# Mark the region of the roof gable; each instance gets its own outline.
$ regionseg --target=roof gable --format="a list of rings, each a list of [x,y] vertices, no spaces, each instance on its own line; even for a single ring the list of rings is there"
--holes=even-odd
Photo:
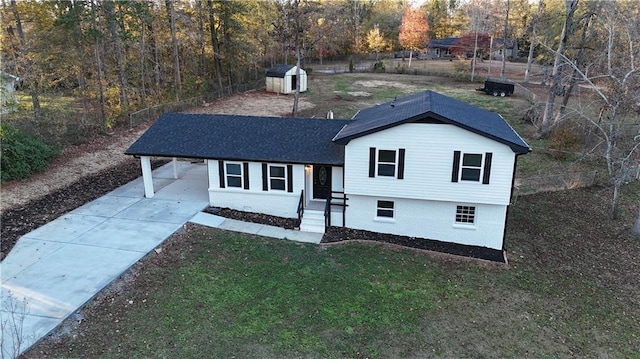
[[[282,64],[278,64],[273,67],[267,70],[266,75],[268,77],[277,77],[284,78],[287,73],[288,72],[296,67],[297,66],[291,65]]]
[[[352,122],[343,128],[332,140],[336,143],[346,145],[350,140],[406,123],[422,122],[429,119],[439,121],[446,124],[451,124],[489,138],[509,146],[515,153],[526,153],[530,151],[528,144],[522,139],[500,115],[432,91],[425,91],[362,110],[354,116]]]
[[[338,120],[222,115],[169,113],[162,116],[134,143],[127,149],[126,154],[171,157],[216,159],[295,163],[344,165],[344,147],[331,141],[334,135],[350,121]]]

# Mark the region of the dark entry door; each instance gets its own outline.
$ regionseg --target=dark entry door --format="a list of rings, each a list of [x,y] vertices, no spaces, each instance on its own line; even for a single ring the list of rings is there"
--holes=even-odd
[[[326,199],[330,195],[331,187],[331,167],[322,165],[313,165],[313,199]]]

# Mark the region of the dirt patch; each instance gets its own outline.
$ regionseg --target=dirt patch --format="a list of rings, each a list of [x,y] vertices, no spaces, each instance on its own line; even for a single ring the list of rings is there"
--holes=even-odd
[[[264,90],[258,90],[249,92],[238,94],[231,97],[218,100],[213,103],[205,103],[202,107],[184,111],[188,113],[249,115],[260,116],[291,116],[294,99],[294,95],[285,95],[272,93],[268,93]],[[299,98],[298,107],[299,111],[309,110],[315,107],[314,103],[309,102],[303,98]]]
[[[348,95],[356,97],[370,97],[371,95],[371,93],[359,91],[356,91],[352,92],[347,92]],[[338,94],[342,94],[342,92],[338,91],[334,91],[334,93]]]
[[[106,135],[100,136],[87,143],[70,147],[64,150],[63,154],[54,160],[48,168],[43,172],[35,174],[28,179],[8,182],[2,185],[2,199],[0,203],[0,213],[12,208],[23,206],[33,199],[41,197],[49,193],[65,188],[80,178],[114,167],[131,159],[131,157],[124,155],[124,151],[147,129],[150,124],[146,124],[129,130],[119,131],[112,135]]]
[[[409,91],[419,89],[417,86],[400,82],[393,81],[375,80],[368,80],[366,81],[358,81],[354,83],[354,85],[361,86],[366,88],[389,87],[393,87]]]

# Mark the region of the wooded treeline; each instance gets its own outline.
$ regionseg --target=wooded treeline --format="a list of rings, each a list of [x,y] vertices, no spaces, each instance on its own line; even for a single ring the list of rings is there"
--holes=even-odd
[[[262,78],[265,69],[277,63],[295,63],[296,43],[300,51],[301,66],[332,59],[344,59],[352,55],[400,50],[399,32],[408,2],[401,0],[241,0],[231,1],[209,0],[123,0],[119,1],[103,0],[2,0],[2,70],[20,77],[31,98],[34,119],[46,118],[47,112],[39,101],[43,94],[56,93],[75,97],[77,112],[81,114],[79,126],[106,128],[114,126],[123,115],[147,106],[193,96]],[[428,20],[428,31],[424,36],[424,44],[431,38],[467,34],[474,31],[497,36],[504,36],[505,5],[509,4],[510,17],[506,36],[520,39],[524,45],[531,36],[532,20],[545,21],[545,42],[554,49],[557,35],[553,31],[562,25],[561,0],[549,0],[541,11],[526,0],[480,0],[465,2],[457,0],[427,0],[419,10]],[[384,43],[367,41],[367,36],[375,28]],[[540,51],[538,61],[548,61],[551,57],[547,51]]]

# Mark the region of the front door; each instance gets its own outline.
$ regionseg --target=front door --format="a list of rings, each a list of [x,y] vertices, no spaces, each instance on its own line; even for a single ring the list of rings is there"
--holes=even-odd
[[[313,199],[326,199],[330,195],[331,187],[331,166],[317,165],[313,165]]]

